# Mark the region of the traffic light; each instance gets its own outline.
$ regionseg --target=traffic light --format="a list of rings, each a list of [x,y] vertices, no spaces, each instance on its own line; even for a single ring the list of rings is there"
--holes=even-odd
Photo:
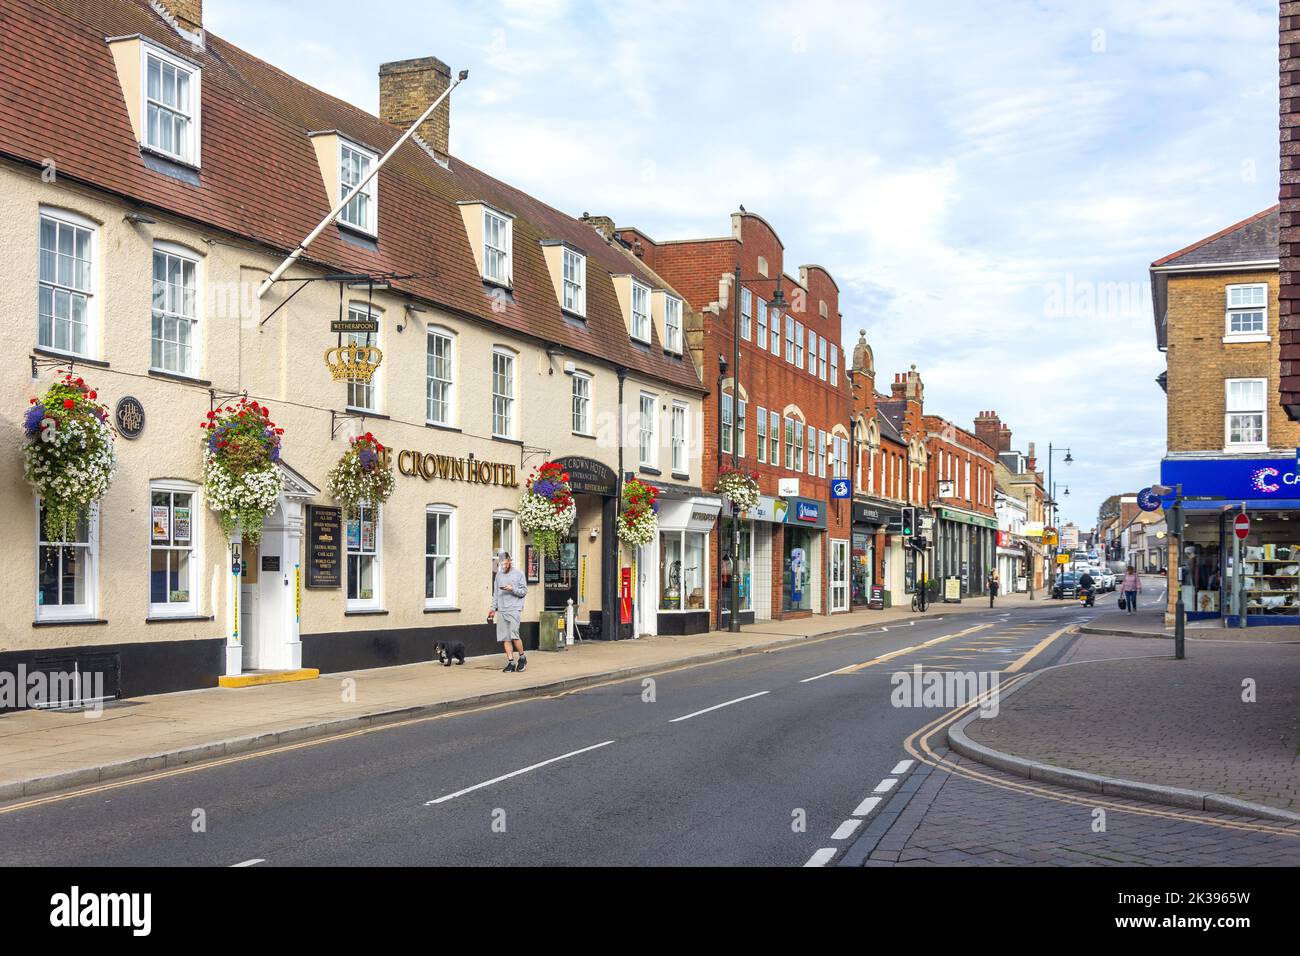
[[[914,536],[916,532],[915,526],[916,508],[910,507],[902,507],[901,533],[904,538],[910,538]]]

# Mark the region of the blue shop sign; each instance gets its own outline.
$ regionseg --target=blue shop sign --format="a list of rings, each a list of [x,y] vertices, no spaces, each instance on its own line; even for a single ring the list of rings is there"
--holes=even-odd
[[[1300,468],[1293,458],[1252,459],[1233,458],[1229,459],[1166,459],[1161,462],[1161,484],[1173,487],[1181,483],[1183,496],[1222,496],[1222,501],[1184,501],[1187,510],[1216,510],[1245,501],[1248,509],[1300,509]],[[1173,495],[1165,495],[1162,501],[1166,509],[1172,505]]]
[[[785,523],[810,527],[826,528],[825,512],[823,503],[812,499],[791,497],[787,500],[789,507],[785,517]]]

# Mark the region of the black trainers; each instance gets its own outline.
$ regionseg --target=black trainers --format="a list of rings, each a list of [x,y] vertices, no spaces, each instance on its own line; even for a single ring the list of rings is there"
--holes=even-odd
[[[516,671],[516,663],[512,660],[507,663],[507,665],[503,668],[503,672],[512,672]]]
[[[518,658],[516,670],[522,672],[525,668],[527,664],[526,656],[521,655],[520,658]]]

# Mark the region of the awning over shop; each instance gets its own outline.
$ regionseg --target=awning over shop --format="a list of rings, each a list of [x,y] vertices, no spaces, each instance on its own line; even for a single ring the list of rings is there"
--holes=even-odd
[[[663,531],[710,531],[717,519],[723,502],[720,498],[698,496],[686,499],[658,499],[658,528]]]
[[[997,522],[995,518],[956,509],[942,507],[936,509],[936,519],[968,524],[995,530],[997,529]]]

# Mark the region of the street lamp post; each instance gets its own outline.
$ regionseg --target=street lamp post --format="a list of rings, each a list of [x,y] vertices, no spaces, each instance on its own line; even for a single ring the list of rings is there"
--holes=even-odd
[[[1050,524],[1054,530],[1057,525],[1057,506],[1053,476],[1054,454],[1063,452],[1065,456],[1063,460],[1067,465],[1073,462],[1070,448],[1057,449],[1049,442],[1049,451],[1048,484],[1050,497],[1049,502],[1051,519]],[[1050,560],[1048,592],[1050,597],[1053,588],[1056,574],[1056,557],[1059,546],[1059,536],[1056,543],[1052,545],[1049,551]]]
[[[741,270],[738,263],[734,270],[733,297],[732,310],[733,314],[732,387],[733,421],[731,442],[732,446],[732,469],[739,470],[738,426],[739,422],[739,398],[741,299]],[[739,573],[740,567],[739,544],[739,511],[733,502],[731,506],[731,546],[732,568],[729,591],[729,612],[728,631],[740,632],[739,611]],[[781,288],[781,277],[778,271],[775,291],[769,306],[779,312],[787,305]],[[721,378],[720,374],[719,405],[720,416],[719,425],[721,430]],[[747,281],[761,281],[756,278]]]
[[[1183,495],[1182,483],[1173,486],[1153,485],[1150,490],[1155,494],[1162,496],[1172,493],[1174,498],[1171,514],[1171,526],[1167,528],[1167,533],[1177,536],[1178,552],[1177,557],[1175,585],[1176,589],[1175,616],[1175,658],[1181,660],[1185,657],[1185,632],[1186,612],[1183,589],[1184,533]]]

